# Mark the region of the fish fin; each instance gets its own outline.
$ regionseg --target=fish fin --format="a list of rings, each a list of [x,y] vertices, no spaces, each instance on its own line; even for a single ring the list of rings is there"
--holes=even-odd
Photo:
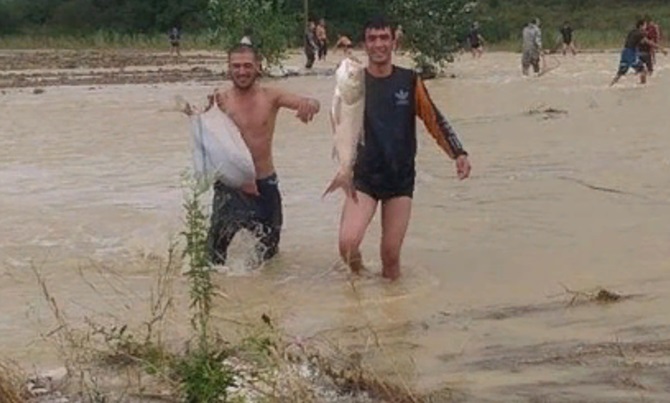
[[[331,154],[331,158],[334,160],[338,159],[338,157],[337,150],[335,146],[333,146]]]
[[[333,119],[334,125],[339,125],[341,121],[341,99],[339,96],[335,96],[333,102],[333,109],[332,111],[333,115]]]
[[[334,135],[336,128],[336,123],[335,119],[334,112],[332,109],[329,114],[329,118],[331,126],[332,132]]]

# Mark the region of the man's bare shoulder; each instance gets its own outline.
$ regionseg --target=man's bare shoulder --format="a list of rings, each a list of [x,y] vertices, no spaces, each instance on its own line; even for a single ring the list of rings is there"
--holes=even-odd
[[[214,89],[213,94],[218,97],[224,98],[228,98],[232,92],[232,88],[226,88],[218,87]]]

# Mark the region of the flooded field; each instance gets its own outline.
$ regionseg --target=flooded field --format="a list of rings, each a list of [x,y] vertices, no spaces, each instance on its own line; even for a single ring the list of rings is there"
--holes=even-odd
[[[284,198],[285,224],[279,258],[255,272],[242,268],[247,246],[241,236],[232,253],[233,273],[217,277],[223,296],[216,303],[217,325],[226,333],[234,322],[256,321],[266,311],[290,334],[303,339],[325,338],[346,350],[364,353],[382,375],[397,376],[425,391],[447,387],[460,391],[467,402],[670,401],[670,262],[668,255],[670,240],[670,137],[666,123],[670,104],[668,59],[659,55],[658,71],[643,88],[632,75],[613,88],[607,88],[619,61],[616,53],[586,54],[575,57],[550,56],[546,63],[555,69],[538,79],[520,76],[520,54],[494,53],[473,61],[467,54],[448,68],[453,77],[427,82],[434,100],[452,122],[472,157],[473,178],[459,183],[453,165],[419,125],[418,179],[413,216],[403,254],[403,277],[396,285],[370,278],[351,284],[337,265],[336,235],[342,195],[321,200],[321,194],[334,172],[329,124],[324,111],[311,125],[304,125],[287,112],[280,114],[275,139],[275,161]],[[69,67],[58,61],[38,67],[27,58],[0,71],[0,82],[6,83],[0,98],[0,227],[0,354],[32,367],[59,366],[54,348],[39,336],[54,328],[31,267],[39,268],[72,321],[82,323],[86,317],[113,318],[135,325],[146,319],[146,306],[158,256],[165,256],[171,239],[178,239],[183,219],[181,174],[190,164],[188,123],[184,116],[168,111],[177,93],[196,102],[217,86],[228,86],[219,77],[223,55],[193,55],[192,64],[169,67],[180,71],[206,64],[215,75],[203,81],[193,77],[128,81],[79,82],[73,86],[44,86],[44,93],[34,94],[35,85],[11,84],[18,74],[49,75]],[[323,75],[265,82],[319,99],[325,111],[330,102],[333,80]],[[364,242],[364,258],[378,272],[379,220],[375,219]],[[157,70],[161,62],[108,62],[84,68]],[[174,334],[189,332],[183,311],[171,319]],[[598,286],[619,294],[619,300],[595,299]],[[286,65],[300,66],[302,58],[295,55]],[[188,297],[183,284],[177,284],[179,296]],[[318,67],[333,67],[336,57]]]

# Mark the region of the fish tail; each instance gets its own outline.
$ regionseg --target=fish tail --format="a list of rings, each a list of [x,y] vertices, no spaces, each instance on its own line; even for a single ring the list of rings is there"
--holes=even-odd
[[[352,175],[349,173],[338,172],[329,185],[323,194],[322,198],[333,192],[339,188],[342,188],[345,192],[347,196],[356,199],[356,192],[354,184],[353,185]]]

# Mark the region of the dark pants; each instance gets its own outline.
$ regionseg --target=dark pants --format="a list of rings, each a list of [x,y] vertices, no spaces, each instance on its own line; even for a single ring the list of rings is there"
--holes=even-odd
[[[318,55],[318,59],[320,60],[325,58],[327,54],[328,47],[327,46],[327,42],[325,41],[323,41],[319,43]]]
[[[311,69],[315,61],[315,54],[314,50],[310,47],[305,49],[305,54],[307,58],[307,62],[305,66],[307,69]]]
[[[231,188],[219,182],[215,183],[211,223],[207,241],[210,260],[212,264],[225,264],[227,257],[227,250],[235,234],[242,229],[246,229],[252,232],[258,239],[256,246],[256,257],[261,261],[267,260],[277,255],[283,218],[281,195],[279,191],[277,176],[274,174],[269,177],[256,181],[260,196],[247,195],[236,189]]]

